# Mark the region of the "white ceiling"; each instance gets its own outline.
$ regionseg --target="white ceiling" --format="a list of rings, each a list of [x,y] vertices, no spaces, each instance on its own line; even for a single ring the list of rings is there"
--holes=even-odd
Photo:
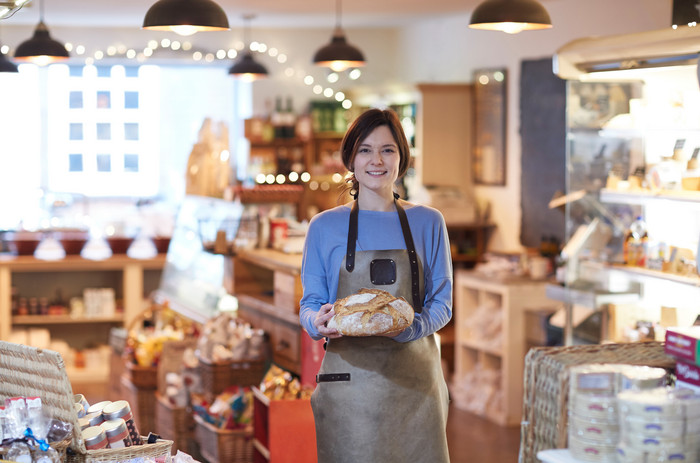
[[[432,16],[469,14],[482,0],[346,0],[342,5],[342,27],[384,27],[399,26]],[[243,25],[243,14],[254,14],[253,27],[333,27],[336,19],[336,0],[216,0],[225,10],[232,28]],[[48,26],[85,26],[140,27],[145,13],[156,0],[44,0],[44,20]],[[29,4],[2,22],[8,25],[34,25],[38,22],[41,0],[32,0]],[[540,0],[544,2],[554,0]]]

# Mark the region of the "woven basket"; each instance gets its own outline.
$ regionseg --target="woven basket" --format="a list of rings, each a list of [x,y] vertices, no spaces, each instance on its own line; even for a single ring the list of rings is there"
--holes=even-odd
[[[155,431],[156,389],[147,389],[141,388],[131,383],[126,375],[123,375],[121,379],[121,388],[124,399],[130,404],[137,427],[142,434],[147,434]]]
[[[155,429],[158,435],[165,439],[172,440],[174,449],[180,450],[186,453],[191,453],[189,449],[190,442],[193,438],[194,423],[192,413],[186,407],[175,407],[169,403],[167,399],[159,394],[156,395]]]
[[[131,384],[142,389],[156,389],[158,386],[158,382],[157,367],[154,366],[144,367],[136,365],[129,361],[125,361],[125,373]]]
[[[258,360],[235,362],[231,361],[227,362],[208,362],[200,357],[199,362],[199,372],[202,383],[202,387],[206,394],[216,396],[231,386],[248,386],[259,385],[264,375],[265,359]]]
[[[72,425],[71,442],[66,451],[67,460],[71,462],[119,462],[136,458],[156,458],[165,463],[170,463],[171,457],[172,441],[160,440],[156,443],[130,447],[125,449],[87,450],[83,441],[73,402],[74,395],[65,368],[64,362],[59,353],[7,342],[0,340],[0,399],[22,396],[29,397],[41,397],[43,409],[47,415]]]
[[[664,353],[663,344],[658,342],[645,342],[641,343],[589,345],[560,347],[534,347],[525,356],[523,412],[521,426],[520,463],[538,463],[537,451],[558,448],[565,448],[567,444],[569,377],[569,368],[578,365],[598,363],[612,363],[658,367],[672,370],[675,366],[675,361]]]
[[[195,415],[195,438],[200,447],[200,452],[205,459],[210,463],[253,463],[253,446],[252,427],[240,430],[225,430],[219,429],[203,420],[200,416]]]

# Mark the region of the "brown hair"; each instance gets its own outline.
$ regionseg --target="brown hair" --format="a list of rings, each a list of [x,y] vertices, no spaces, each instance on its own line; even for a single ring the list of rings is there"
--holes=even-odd
[[[402,177],[407,171],[410,160],[410,148],[402,126],[396,113],[391,110],[375,109],[366,110],[354,120],[348,129],[341,143],[341,155],[344,165],[351,173],[346,180],[350,189],[350,194],[356,197],[359,190],[359,185],[354,175],[352,167],[359,146],[370,134],[373,130],[381,126],[388,127],[398,147],[400,157],[398,177]]]

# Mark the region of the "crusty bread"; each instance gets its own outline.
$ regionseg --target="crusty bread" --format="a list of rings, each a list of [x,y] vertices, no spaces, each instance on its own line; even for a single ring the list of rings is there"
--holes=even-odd
[[[396,298],[384,290],[363,288],[358,292],[336,301],[333,307],[335,314],[328,323],[328,327],[337,329],[340,333],[346,336],[359,336],[394,335],[399,333],[412,324],[414,317],[414,311],[410,304],[403,298]]]

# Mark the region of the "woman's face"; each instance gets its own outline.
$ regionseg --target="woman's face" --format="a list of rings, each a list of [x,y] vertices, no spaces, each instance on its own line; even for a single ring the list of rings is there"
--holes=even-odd
[[[360,144],[354,159],[353,166],[354,174],[362,189],[369,189],[379,193],[385,190],[393,191],[393,184],[397,180],[400,161],[400,155],[398,146],[388,126],[379,126],[370,133]]]

